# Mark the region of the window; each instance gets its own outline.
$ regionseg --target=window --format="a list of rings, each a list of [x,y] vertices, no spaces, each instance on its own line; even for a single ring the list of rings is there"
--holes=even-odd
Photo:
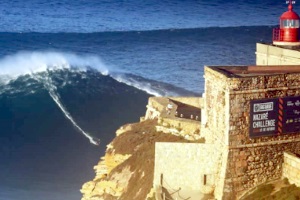
[[[281,28],[299,28],[299,20],[281,20],[280,25]]]

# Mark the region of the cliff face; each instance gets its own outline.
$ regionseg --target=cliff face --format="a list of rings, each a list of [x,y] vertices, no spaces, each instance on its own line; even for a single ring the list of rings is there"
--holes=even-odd
[[[157,132],[155,128],[157,124],[157,120],[146,120],[139,123],[126,125],[117,130],[117,136],[107,147],[106,154],[94,168],[96,172],[96,177],[91,181],[84,184],[81,190],[83,194],[82,200],[119,199],[125,200],[140,199],[146,199],[151,190],[153,181],[154,165],[155,142],[189,142],[189,141],[179,136]]]

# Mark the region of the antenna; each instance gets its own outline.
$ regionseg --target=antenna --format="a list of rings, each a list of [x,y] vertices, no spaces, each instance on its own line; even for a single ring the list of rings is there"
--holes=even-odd
[[[293,9],[293,4],[295,4],[295,0],[287,0],[286,3],[289,4],[288,7],[289,11],[292,11]]]
[[[296,2],[297,1],[287,0],[286,3],[287,4],[295,4]]]

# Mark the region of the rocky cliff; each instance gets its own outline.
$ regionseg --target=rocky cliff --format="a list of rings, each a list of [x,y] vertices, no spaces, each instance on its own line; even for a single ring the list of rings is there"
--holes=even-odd
[[[147,199],[147,195],[152,196],[151,191],[153,180],[155,142],[162,142],[166,141],[171,142],[190,142],[182,137],[163,133],[156,131],[157,120],[146,120],[139,123],[125,125],[118,130],[117,130],[115,139],[107,146],[106,154],[94,168],[96,172],[96,177],[91,181],[84,184],[81,190],[83,194],[82,200],[98,200],[103,199],[107,200],[114,199],[130,200],[135,199]]]

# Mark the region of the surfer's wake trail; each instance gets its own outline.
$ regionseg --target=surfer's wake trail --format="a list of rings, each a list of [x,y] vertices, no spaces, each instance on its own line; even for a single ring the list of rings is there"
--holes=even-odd
[[[75,121],[71,115],[63,105],[61,101],[60,102],[60,97],[57,91],[57,89],[47,71],[45,71],[47,72],[42,74],[44,75],[32,73],[31,75],[33,79],[43,84],[43,85],[48,92],[51,97],[60,109],[64,114],[67,119],[71,122],[76,129],[82,133],[85,137],[89,139],[90,143],[94,144],[95,145],[99,145],[100,143],[100,139],[94,138],[89,134],[84,131]]]

